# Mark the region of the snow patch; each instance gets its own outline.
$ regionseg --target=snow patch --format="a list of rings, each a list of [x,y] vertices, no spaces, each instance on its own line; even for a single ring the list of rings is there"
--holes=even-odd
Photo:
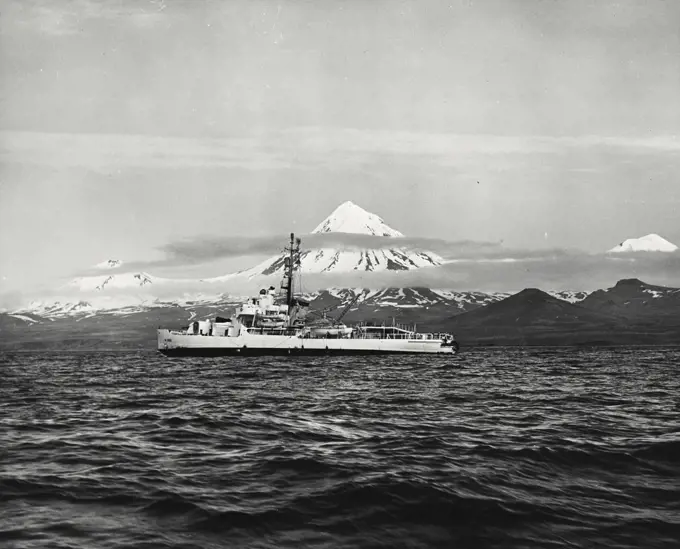
[[[147,273],[141,272],[136,273],[131,272],[112,275],[107,275],[80,277],[74,279],[69,283],[69,287],[77,289],[84,292],[100,291],[107,289],[135,288],[153,284],[165,279],[158,279]]]
[[[548,294],[558,299],[574,304],[583,301],[591,292],[579,291],[569,291],[547,291]]]
[[[38,321],[34,319],[24,315],[16,314],[10,314],[9,316],[13,317],[26,322],[33,323],[38,323]]]
[[[644,289],[643,292],[646,293],[651,294],[653,299],[664,297],[664,295],[662,292],[654,290],[648,289]]]

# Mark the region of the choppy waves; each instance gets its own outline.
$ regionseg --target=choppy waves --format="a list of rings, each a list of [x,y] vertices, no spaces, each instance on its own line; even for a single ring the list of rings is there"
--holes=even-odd
[[[677,547],[680,543],[680,349],[490,349],[469,351],[455,358],[205,359],[168,359],[155,354],[131,353],[12,354],[0,356],[0,542],[15,548],[406,547]]]

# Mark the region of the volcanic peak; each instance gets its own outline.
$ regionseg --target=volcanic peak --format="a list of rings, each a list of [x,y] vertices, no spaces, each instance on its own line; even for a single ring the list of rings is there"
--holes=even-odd
[[[323,221],[312,231],[313,234],[333,232],[337,232],[392,237],[404,237],[402,233],[388,226],[383,219],[376,215],[365,210],[351,201],[346,201],[340,205]]]
[[[626,240],[617,246],[609,250],[608,253],[643,252],[674,252],[678,250],[678,246],[670,242],[657,234],[652,233],[642,237]]]

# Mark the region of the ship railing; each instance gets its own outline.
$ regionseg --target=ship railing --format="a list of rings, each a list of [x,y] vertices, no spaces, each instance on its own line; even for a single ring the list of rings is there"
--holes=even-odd
[[[406,340],[414,338],[414,334],[404,333],[393,333],[387,334],[380,331],[374,332],[359,332],[352,335],[351,338],[356,339],[385,339]]]
[[[420,340],[444,340],[451,336],[447,334],[439,333],[408,333],[386,334],[378,332],[365,332],[357,334],[356,338],[363,339],[397,339]]]
[[[422,335],[426,336],[425,339],[432,340],[443,340],[450,336],[447,335],[449,334],[441,333],[427,333]]]
[[[405,333],[387,334],[381,331],[369,332],[363,332],[359,331],[348,334],[331,334],[307,332],[300,335],[306,339],[349,339],[372,340],[376,339],[391,340],[443,340],[445,334],[421,333]],[[271,334],[275,332],[273,329],[266,332]],[[254,333],[251,328],[248,333]]]
[[[298,334],[299,330],[300,329],[292,327],[282,328],[258,327],[249,327],[248,330],[248,334],[263,335],[283,335],[292,336]]]

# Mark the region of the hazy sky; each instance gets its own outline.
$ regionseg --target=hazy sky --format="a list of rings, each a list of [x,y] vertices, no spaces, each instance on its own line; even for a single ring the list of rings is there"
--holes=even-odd
[[[110,257],[133,261],[159,257],[161,247],[188,236],[265,236],[310,231],[342,201],[353,200],[408,236],[501,242],[516,249],[577,248],[591,253],[608,249],[625,239],[654,232],[680,244],[680,1],[403,1],[0,0],[0,283],[5,291],[21,290],[59,276],[68,276]],[[227,266],[205,265],[206,276]],[[253,258],[242,258],[238,267],[252,265]]]

